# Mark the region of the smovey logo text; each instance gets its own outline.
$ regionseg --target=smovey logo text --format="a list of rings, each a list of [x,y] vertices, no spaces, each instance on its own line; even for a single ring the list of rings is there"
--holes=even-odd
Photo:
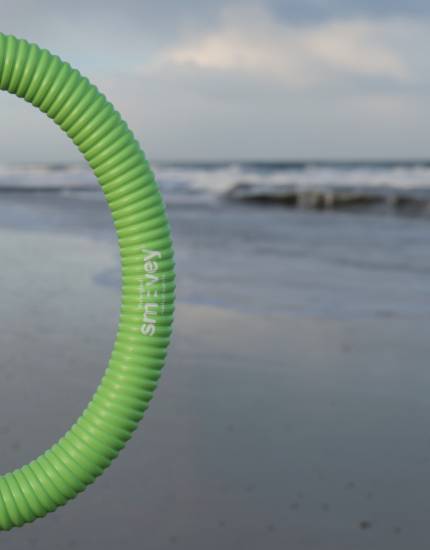
[[[143,321],[140,329],[141,333],[146,336],[155,336],[157,328],[157,319],[159,307],[159,293],[158,289],[161,278],[159,271],[159,261],[162,257],[161,252],[149,250],[142,248],[141,250],[144,256],[144,274],[140,279],[140,284],[139,303],[140,307],[143,311]]]

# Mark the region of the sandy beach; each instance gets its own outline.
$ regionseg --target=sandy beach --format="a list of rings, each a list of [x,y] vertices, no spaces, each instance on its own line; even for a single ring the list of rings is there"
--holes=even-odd
[[[322,252],[315,239],[305,234],[301,242],[291,231],[307,226],[330,247],[330,240],[317,229],[319,223],[335,236],[337,224],[343,224],[351,236],[360,216],[347,219],[307,213],[289,215],[282,235],[279,221],[286,211],[245,207],[193,207],[181,205],[169,209],[177,256],[178,298],[174,335],[167,364],[155,398],[133,440],[102,478],[65,508],[32,525],[0,536],[1,548],[102,548],[201,549],[203,539],[206,549],[269,549],[326,550],[388,549],[419,548],[427,530],[427,480],[430,463],[430,435],[426,421],[430,415],[428,358],[430,350],[425,304],[411,312],[420,301],[421,283],[418,274],[402,296],[402,275],[393,275],[390,282],[374,269],[373,292],[363,266],[327,266],[316,273],[308,263]],[[1,345],[0,427],[2,472],[31,460],[62,435],[83,409],[101,377],[111,351],[119,308],[119,263],[111,218],[100,194],[7,193],[0,203],[1,294]],[[426,222],[388,219],[379,222],[388,248],[395,222],[409,239],[407,246],[398,248],[398,257],[420,246],[430,232]],[[341,295],[352,294],[350,304],[327,308],[334,295],[330,290],[337,281]],[[384,282],[389,285],[376,304],[372,296]],[[338,279],[330,282],[328,274],[337,270]],[[346,278],[344,269],[353,270],[355,277]],[[305,244],[317,254],[303,254]],[[369,217],[367,226],[378,221]]]

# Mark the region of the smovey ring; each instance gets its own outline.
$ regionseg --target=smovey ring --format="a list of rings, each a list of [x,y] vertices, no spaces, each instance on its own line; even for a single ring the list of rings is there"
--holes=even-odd
[[[175,292],[174,259],[169,227],[162,198],[152,172],[136,139],[114,108],[89,80],[58,57],[34,44],[0,33],[0,88],[25,99],[50,117],[66,132],[82,153],[98,179],[111,210],[119,242],[122,272],[122,296],[119,326],[110,361],[100,384],[85,411],[67,433],[50,449],[28,465],[0,477],[0,530],[7,530],[42,517],[73,498],[95,480],[119,453],[141,420],[156,387],[166,356],[172,328]]]

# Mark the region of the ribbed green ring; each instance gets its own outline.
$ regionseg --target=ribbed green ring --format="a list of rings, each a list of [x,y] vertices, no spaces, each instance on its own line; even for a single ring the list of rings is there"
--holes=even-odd
[[[74,497],[96,479],[119,453],[141,420],[156,387],[166,356],[172,329],[175,292],[174,259],[170,231],[163,201],[153,174],[137,141],[114,108],[89,80],[58,57],[34,44],[0,33],[0,88],[25,99],[53,119],[75,143],[88,162],[99,181],[111,210],[119,241],[122,269],[122,297],[119,328],[109,364],[97,390],[83,414],[66,434],[50,449],[26,466],[0,477],[0,530],[7,530],[44,516]]]

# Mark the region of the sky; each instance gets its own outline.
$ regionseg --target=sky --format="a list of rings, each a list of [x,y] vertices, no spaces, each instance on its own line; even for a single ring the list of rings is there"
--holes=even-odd
[[[394,0],[262,0],[258,1],[166,0],[151,1],[145,0],[100,1],[2,0],[1,32],[18,36],[37,43],[71,63],[96,84],[120,112],[141,143],[148,157],[157,160],[291,159],[430,158],[430,3]],[[3,92],[0,103],[0,162],[74,162],[80,159],[75,147],[50,119],[23,101]]]

